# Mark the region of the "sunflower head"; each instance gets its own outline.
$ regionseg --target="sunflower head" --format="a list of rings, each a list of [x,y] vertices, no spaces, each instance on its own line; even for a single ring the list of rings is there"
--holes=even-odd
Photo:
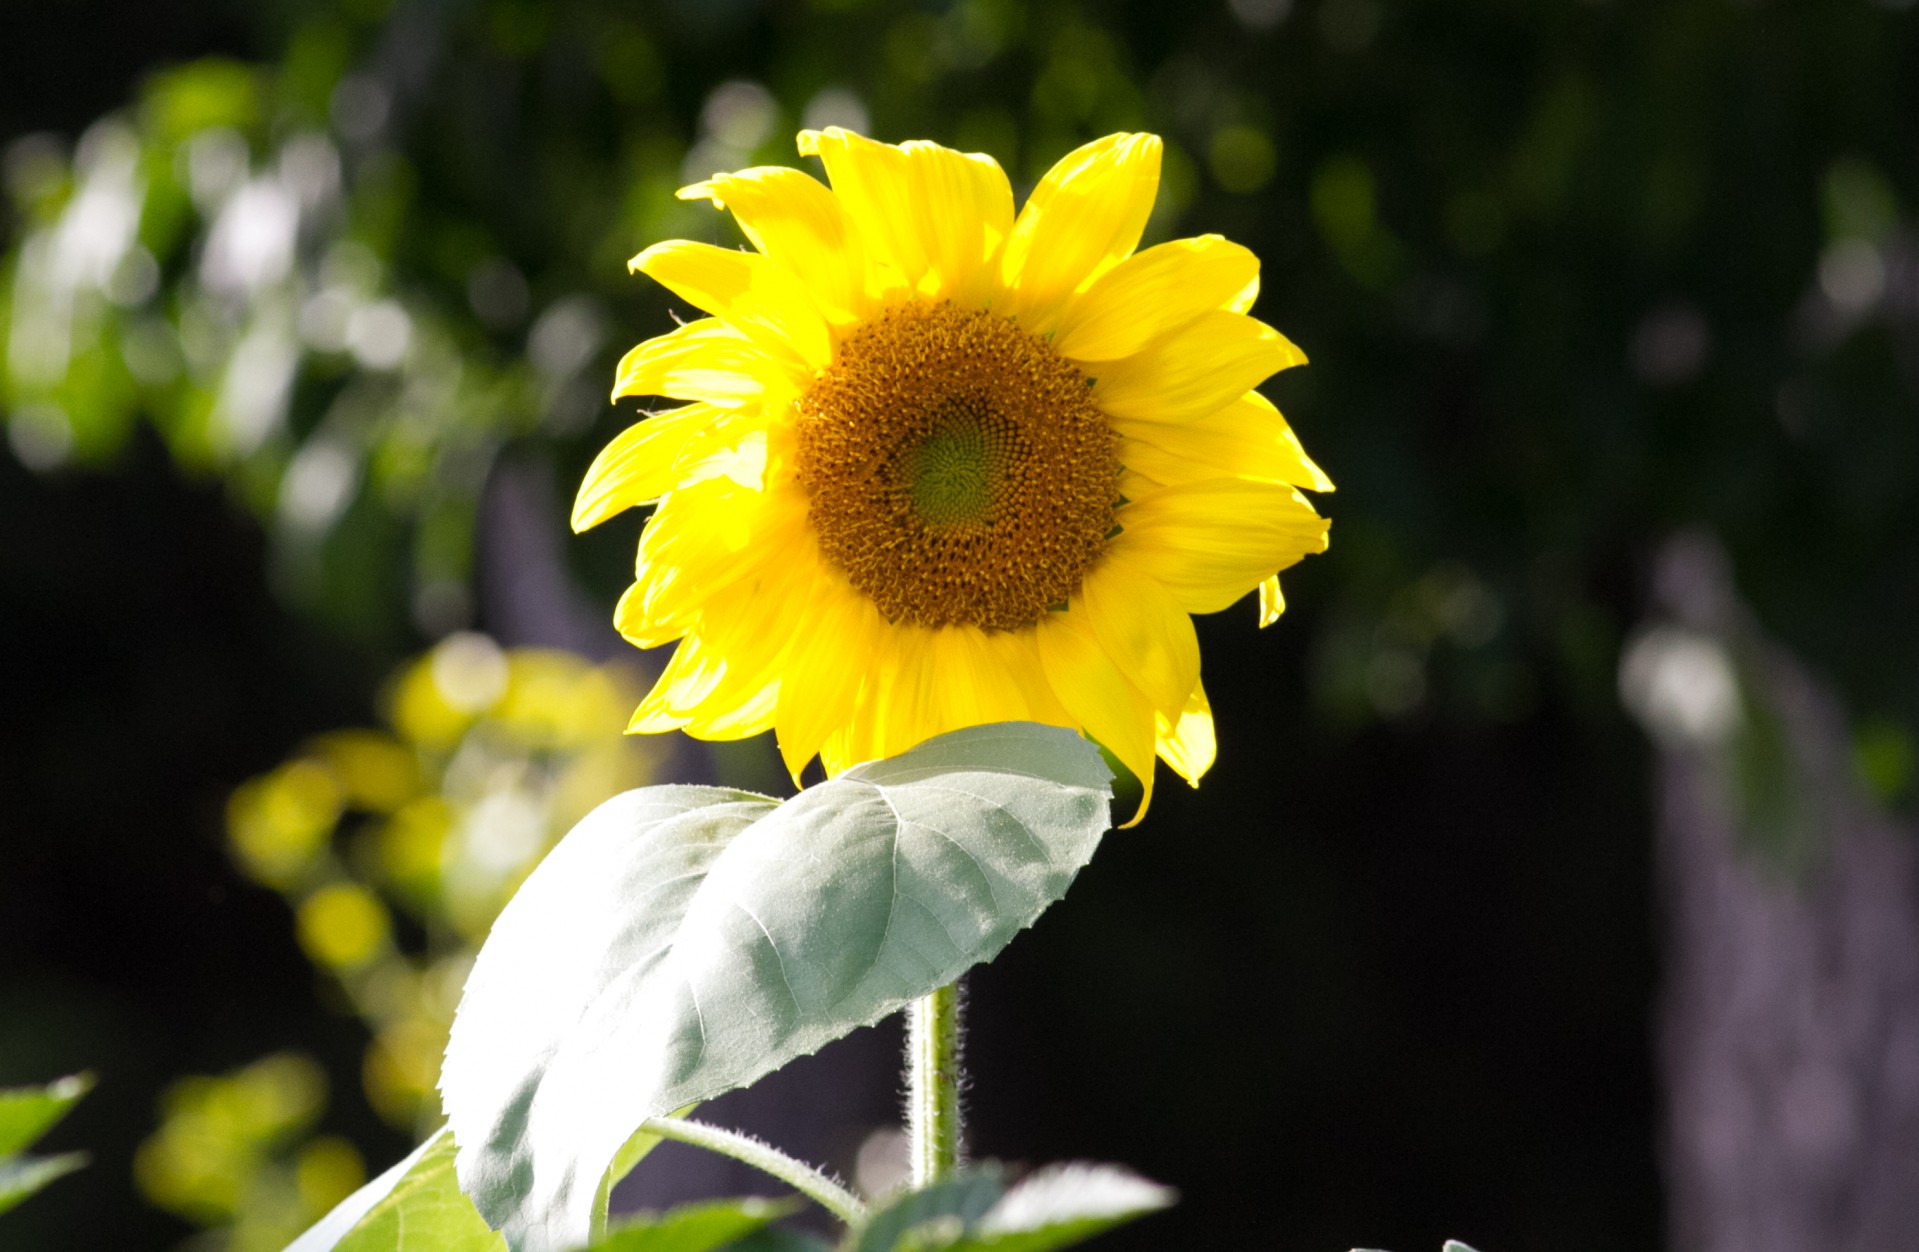
[[[1151,789],[1156,754],[1194,784],[1212,762],[1215,744],[1191,614],[1217,611],[1257,590],[1262,626],[1283,610],[1276,573],[1325,545],[1327,526],[1300,492],[1332,487],[1256,384],[1305,358],[1287,339],[1247,314],[1258,287],[1258,259],[1216,235],[1136,249],[1157,190],[1161,145],[1154,135],[1112,135],[1069,154],[1040,181],[1016,216],[1008,178],[992,159],[920,141],[888,146],[836,128],[800,134],[799,151],[821,159],[831,187],[794,168],[762,167],[716,176],[679,193],[732,211],[752,251],[675,240],[650,247],[630,263],[709,315],[637,346],[622,360],[613,394],[685,401],[626,430],[593,463],[574,509],[576,530],[637,504],[658,503],[641,536],[636,578],[615,615],[622,634],[640,646],[679,644],[630,728],[736,739],[772,728],[794,777],[817,754],[830,774],[968,724],[1024,719],[1075,728],[1102,743]]]

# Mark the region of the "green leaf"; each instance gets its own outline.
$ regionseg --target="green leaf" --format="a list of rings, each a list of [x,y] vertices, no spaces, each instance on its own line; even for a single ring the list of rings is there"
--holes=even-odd
[[[22,1152],[49,1131],[93,1085],[93,1076],[84,1073],[63,1078],[45,1086],[0,1090],[0,1213],[4,1213],[56,1179],[87,1164],[85,1153],[70,1153],[49,1157],[22,1156]]]
[[[636,1164],[663,1141],[661,1137],[642,1129],[634,1132],[620,1149],[604,1172],[596,1189],[592,1211],[592,1237],[597,1240],[604,1234],[612,1189],[634,1168]],[[698,1106],[690,1105],[672,1114],[677,1118],[685,1118]]]
[[[1071,1163],[1046,1167],[1025,1178],[987,1211],[960,1241],[952,1245],[954,1252],[1040,1252],[1081,1242],[1115,1226],[1172,1205],[1177,1193],[1123,1168],[1109,1165]]]
[[[455,1149],[452,1133],[443,1129],[390,1169],[352,1195],[287,1248],[287,1252],[498,1252],[506,1246],[501,1237],[490,1229],[458,1187],[454,1169]]]
[[[68,1112],[74,1104],[92,1088],[94,1080],[90,1074],[82,1073],[57,1080],[44,1086],[0,1089],[0,1158],[11,1156],[24,1150],[40,1138]]]
[[[589,1238],[595,1194],[609,1163],[641,1122],[744,1085],[860,1026],[872,1024],[993,956],[1065,892],[1107,828],[1110,774],[1091,745],[1067,729],[1006,723],[942,735],[894,759],[860,766],[785,803],[717,788],[660,787],[625,793],[591,813],[551,852],[501,914],[471,973],[442,1070],[443,1100],[460,1144],[461,1183],[518,1252],[561,1252]]]
[[[0,1213],[4,1213],[54,1180],[85,1165],[88,1160],[85,1153],[69,1153],[51,1157],[15,1156],[0,1158]]]
[[[806,1233],[778,1227],[769,1226],[727,1245],[724,1252],[832,1252],[831,1246],[827,1241]]]
[[[1005,1191],[998,1169],[988,1164],[922,1189],[903,1192],[872,1214],[861,1228],[848,1234],[845,1252],[916,1252],[920,1249],[949,1248],[1002,1199]]]
[[[737,1240],[762,1229],[794,1211],[799,1206],[795,1200],[773,1201],[756,1198],[741,1198],[682,1206],[661,1214],[643,1216],[618,1224],[607,1237],[592,1244],[592,1252],[709,1252],[713,1249],[733,1246]]]

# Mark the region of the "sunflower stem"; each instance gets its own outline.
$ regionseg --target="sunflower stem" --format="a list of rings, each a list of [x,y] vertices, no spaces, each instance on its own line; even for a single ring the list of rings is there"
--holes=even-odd
[[[663,1139],[677,1141],[735,1159],[779,1179],[822,1205],[849,1226],[865,1218],[867,1208],[859,1199],[827,1175],[757,1139],[704,1123],[677,1118],[652,1118],[643,1123],[642,1129]]]
[[[960,985],[956,982],[913,1002],[908,1008],[907,1055],[907,1117],[912,1184],[922,1188],[953,1174],[962,1160],[962,1117],[960,1091],[962,1078]]]

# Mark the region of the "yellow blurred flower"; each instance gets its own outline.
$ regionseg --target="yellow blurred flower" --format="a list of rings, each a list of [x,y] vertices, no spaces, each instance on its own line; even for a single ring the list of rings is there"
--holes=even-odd
[[[318,890],[299,906],[296,916],[297,933],[302,947],[315,962],[330,969],[354,968],[366,964],[381,952],[390,931],[386,908],[373,893],[357,883],[333,883]]]
[[[562,650],[502,648],[484,635],[459,632],[401,668],[387,689],[388,729],[346,728],[312,738],[288,762],[238,788],[229,804],[228,834],[237,860],[247,873],[288,900],[301,947],[372,1033],[361,1073],[373,1109],[394,1124],[423,1130],[438,1114],[433,1092],[446,1036],[472,954],[511,893],[564,831],[610,795],[651,781],[649,747],[619,734],[639,689],[624,665],[602,666]],[[203,1219],[244,1225],[268,1210],[291,1212],[344,1176],[343,1157],[320,1155],[261,1191],[227,1199],[237,1210],[200,1206]]]
[[[325,1072],[311,1059],[294,1053],[271,1055],[227,1076],[186,1078],[171,1085],[162,1100],[163,1121],[160,1130],[140,1146],[135,1158],[135,1177],[143,1193],[157,1205],[204,1224],[227,1219],[242,1209],[262,1167],[310,1126],[325,1105]]]
[[[636,645],[680,644],[630,728],[729,740],[772,729],[795,777],[816,753],[830,773],[965,725],[1017,718],[1078,728],[1105,745],[1151,789],[1155,754],[1194,783],[1213,761],[1213,729],[1191,614],[1217,611],[1258,589],[1263,623],[1282,610],[1276,572],[1326,545],[1326,525],[1297,489],[1332,489],[1256,384],[1305,358],[1285,337],[1247,315],[1258,288],[1258,259],[1217,235],[1135,251],[1157,191],[1162,144],[1152,135],[1112,135],[1069,154],[1043,178],[1016,218],[1008,179],[993,159],[917,141],[893,147],[835,128],[801,133],[800,150],[823,160],[831,189],[796,169],[765,167],[716,176],[679,193],[731,209],[755,252],[675,240],[647,248],[631,264],[712,315],[637,346],[622,361],[614,393],[691,401],[630,428],[604,450],[584,479],[572,521],[581,530],[633,505],[659,501],[640,541],[637,577],[615,619]]]
[[[343,803],[342,786],[336,774],[323,763],[304,758],[289,762],[272,773],[243,784],[228,801],[228,832],[238,855],[252,876],[270,885],[283,886],[294,880],[325,847],[340,817]]]
[[[296,1186],[303,1205],[309,1211],[324,1214],[367,1181],[364,1160],[352,1143],[338,1136],[322,1136],[304,1145],[297,1154],[294,1166]]]

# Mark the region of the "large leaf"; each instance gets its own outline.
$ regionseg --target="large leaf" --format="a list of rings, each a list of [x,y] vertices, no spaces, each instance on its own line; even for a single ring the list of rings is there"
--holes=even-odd
[[[490,1229],[458,1187],[454,1169],[455,1147],[451,1131],[443,1129],[391,1168],[347,1198],[287,1248],[286,1252],[497,1252],[505,1246],[499,1235]]]
[[[954,731],[890,760],[862,765],[785,803],[715,788],[653,787],[618,796],[585,818],[548,856],[502,913],[476,962],[454,1027],[441,1080],[445,1105],[460,1144],[460,1182],[519,1252],[559,1252],[587,1241],[596,1191],[610,1160],[641,1122],[745,1084],[947,983],[996,953],[1066,890],[1107,827],[1110,773],[1091,746],[1070,731],[1023,723]]]
[[[82,1153],[69,1153],[48,1157],[24,1156],[23,1152],[56,1124],[93,1085],[92,1075],[82,1074],[63,1078],[45,1086],[0,1090],[0,1213],[5,1212],[56,1179],[85,1165],[87,1157]]]

